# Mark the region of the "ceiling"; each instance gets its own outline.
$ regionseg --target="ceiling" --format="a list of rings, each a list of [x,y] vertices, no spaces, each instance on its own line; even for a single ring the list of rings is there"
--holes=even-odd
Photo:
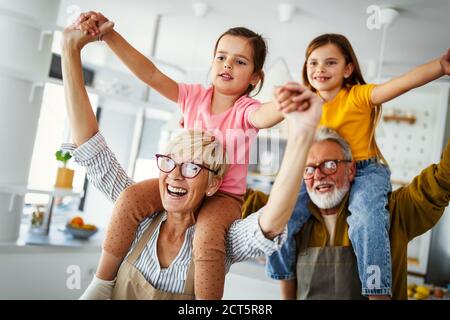
[[[446,49],[450,47],[450,0],[273,0],[269,1],[251,0],[229,0],[225,1],[205,0],[210,9],[205,17],[199,18],[194,16],[192,8],[193,1],[183,0],[130,0],[126,1],[112,0],[62,0],[58,23],[63,26],[70,15],[67,11],[67,7],[74,4],[84,11],[90,9],[100,11],[116,23],[116,29],[144,54],[151,54],[157,14],[162,14],[156,46],[156,58],[179,66],[189,72],[191,79],[205,78],[212,56],[212,52],[215,41],[220,34],[230,27],[243,25],[261,34],[268,40],[269,56],[266,68],[270,68],[272,63],[281,57],[286,61],[293,76],[298,79],[304,56],[304,52],[309,41],[319,34],[331,32],[345,34],[352,43],[364,71],[371,61],[377,61],[379,56],[382,34],[381,30],[369,30],[366,25],[368,17],[366,10],[369,5],[396,8],[400,13],[399,19],[387,29],[383,76],[390,76],[404,72],[412,67],[442,55]],[[283,23],[278,20],[277,5],[285,2],[294,4],[297,9],[290,23]],[[109,52],[98,54],[102,49],[90,49],[97,52],[100,62],[113,66],[121,65]]]

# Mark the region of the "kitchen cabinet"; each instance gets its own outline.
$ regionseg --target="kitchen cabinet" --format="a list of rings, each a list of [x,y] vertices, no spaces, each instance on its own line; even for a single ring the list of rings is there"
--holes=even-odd
[[[78,299],[87,287],[95,273],[100,255],[102,234],[95,236],[88,241],[75,243],[71,246],[67,245],[58,245],[36,246],[25,245],[21,239],[16,243],[0,243],[0,299],[17,299],[24,300],[31,299],[35,300],[46,299],[52,300],[63,299]]]
[[[280,288],[279,281],[268,278],[265,274],[265,265],[259,260],[250,260],[238,263],[232,265],[228,274],[226,275],[224,293],[223,299],[228,300],[280,300]]]

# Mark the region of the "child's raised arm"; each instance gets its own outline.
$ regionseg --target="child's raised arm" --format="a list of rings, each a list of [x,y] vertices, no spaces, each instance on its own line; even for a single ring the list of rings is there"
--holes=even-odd
[[[415,68],[403,75],[392,79],[382,84],[375,86],[372,91],[371,100],[372,104],[376,105],[384,103],[393,99],[410,90],[426,84],[444,75],[450,75],[450,48],[442,57]]]
[[[250,115],[250,121],[256,128],[260,129],[272,127],[284,119],[283,113],[286,113],[294,111],[305,111],[309,106],[308,101],[305,102],[303,97],[300,96],[303,91],[302,87],[299,83],[289,82],[281,87],[274,88],[274,100],[263,104],[260,108],[254,111]]]
[[[152,61],[137,50],[130,44],[118,33],[114,30],[109,32],[102,35],[101,37],[111,49],[119,58],[138,78],[165,97],[174,102],[177,102],[178,96],[178,83],[164,74],[156,67]],[[91,12],[87,15],[83,13],[78,20],[81,30],[92,34],[97,29],[92,22],[95,21],[98,26],[100,26],[108,21],[108,19],[98,12],[97,13]]]

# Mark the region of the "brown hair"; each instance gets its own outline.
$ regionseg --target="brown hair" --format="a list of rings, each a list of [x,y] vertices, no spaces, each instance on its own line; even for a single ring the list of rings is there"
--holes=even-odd
[[[222,34],[217,40],[214,49],[214,56],[216,53],[219,42],[224,36],[228,35],[232,36],[241,37],[247,39],[251,46],[253,50],[253,55],[254,73],[258,74],[260,78],[259,87],[254,95],[258,94],[263,86],[264,80],[264,73],[263,68],[265,61],[267,53],[267,45],[265,39],[261,35],[256,33],[251,30],[244,27],[235,27],[229,29]],[[256,88],[250,83],[249,86],[243,95],[248,95]]]
[[[313,39],[308,46],[305,53],[305,59],[302,70],[302,76],[304,84],[311,90],[315,92],[316,90],[309,82],[307,74],[307,61],[312,52],[318,48],[328,44],[333,44],[340,50],[344,57],[346,64],[352,63],[354,69],[351,75],[343,80],[343,87],[350,88],[355,85],[362,85],[366,83],[362,75],[361,69],[355,53],[352,46],[349,41],[344,35],[338,34],[323,34]],[[375,148],[377,157],[381,162],[387,165],[387,162],[381,152],[375,140],[375,130],[381,118],[382,108],[382,104],[374,106],[371,116],[372,120],[372,126],[369,141],[369,149],[371,145]]]

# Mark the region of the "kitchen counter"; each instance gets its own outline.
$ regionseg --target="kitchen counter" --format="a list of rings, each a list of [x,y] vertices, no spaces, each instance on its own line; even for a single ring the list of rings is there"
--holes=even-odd
[[[87,240],[77,239],[64,231],[65,227],[64,225],[51,225],[49,235],[43,235],[30,230],[29,224],[22,224],[20,230],[19,237],[16,242],[0,242],[0,253],[17,253],[54,252],[61,251],[61,249],[68,250],[88,252],[100,252],[104,234],[104,232],[101,228],[97,233]]]
[[[21,225],[18,241],[0,243],[0,299],[78,299],[93,277],[100,257],[103,233],[101,229],[88,240],[79,240],[64,232],[64,225],[58,224],[52,225],[48,236],[36,234],[29,232],[29,223]]]

